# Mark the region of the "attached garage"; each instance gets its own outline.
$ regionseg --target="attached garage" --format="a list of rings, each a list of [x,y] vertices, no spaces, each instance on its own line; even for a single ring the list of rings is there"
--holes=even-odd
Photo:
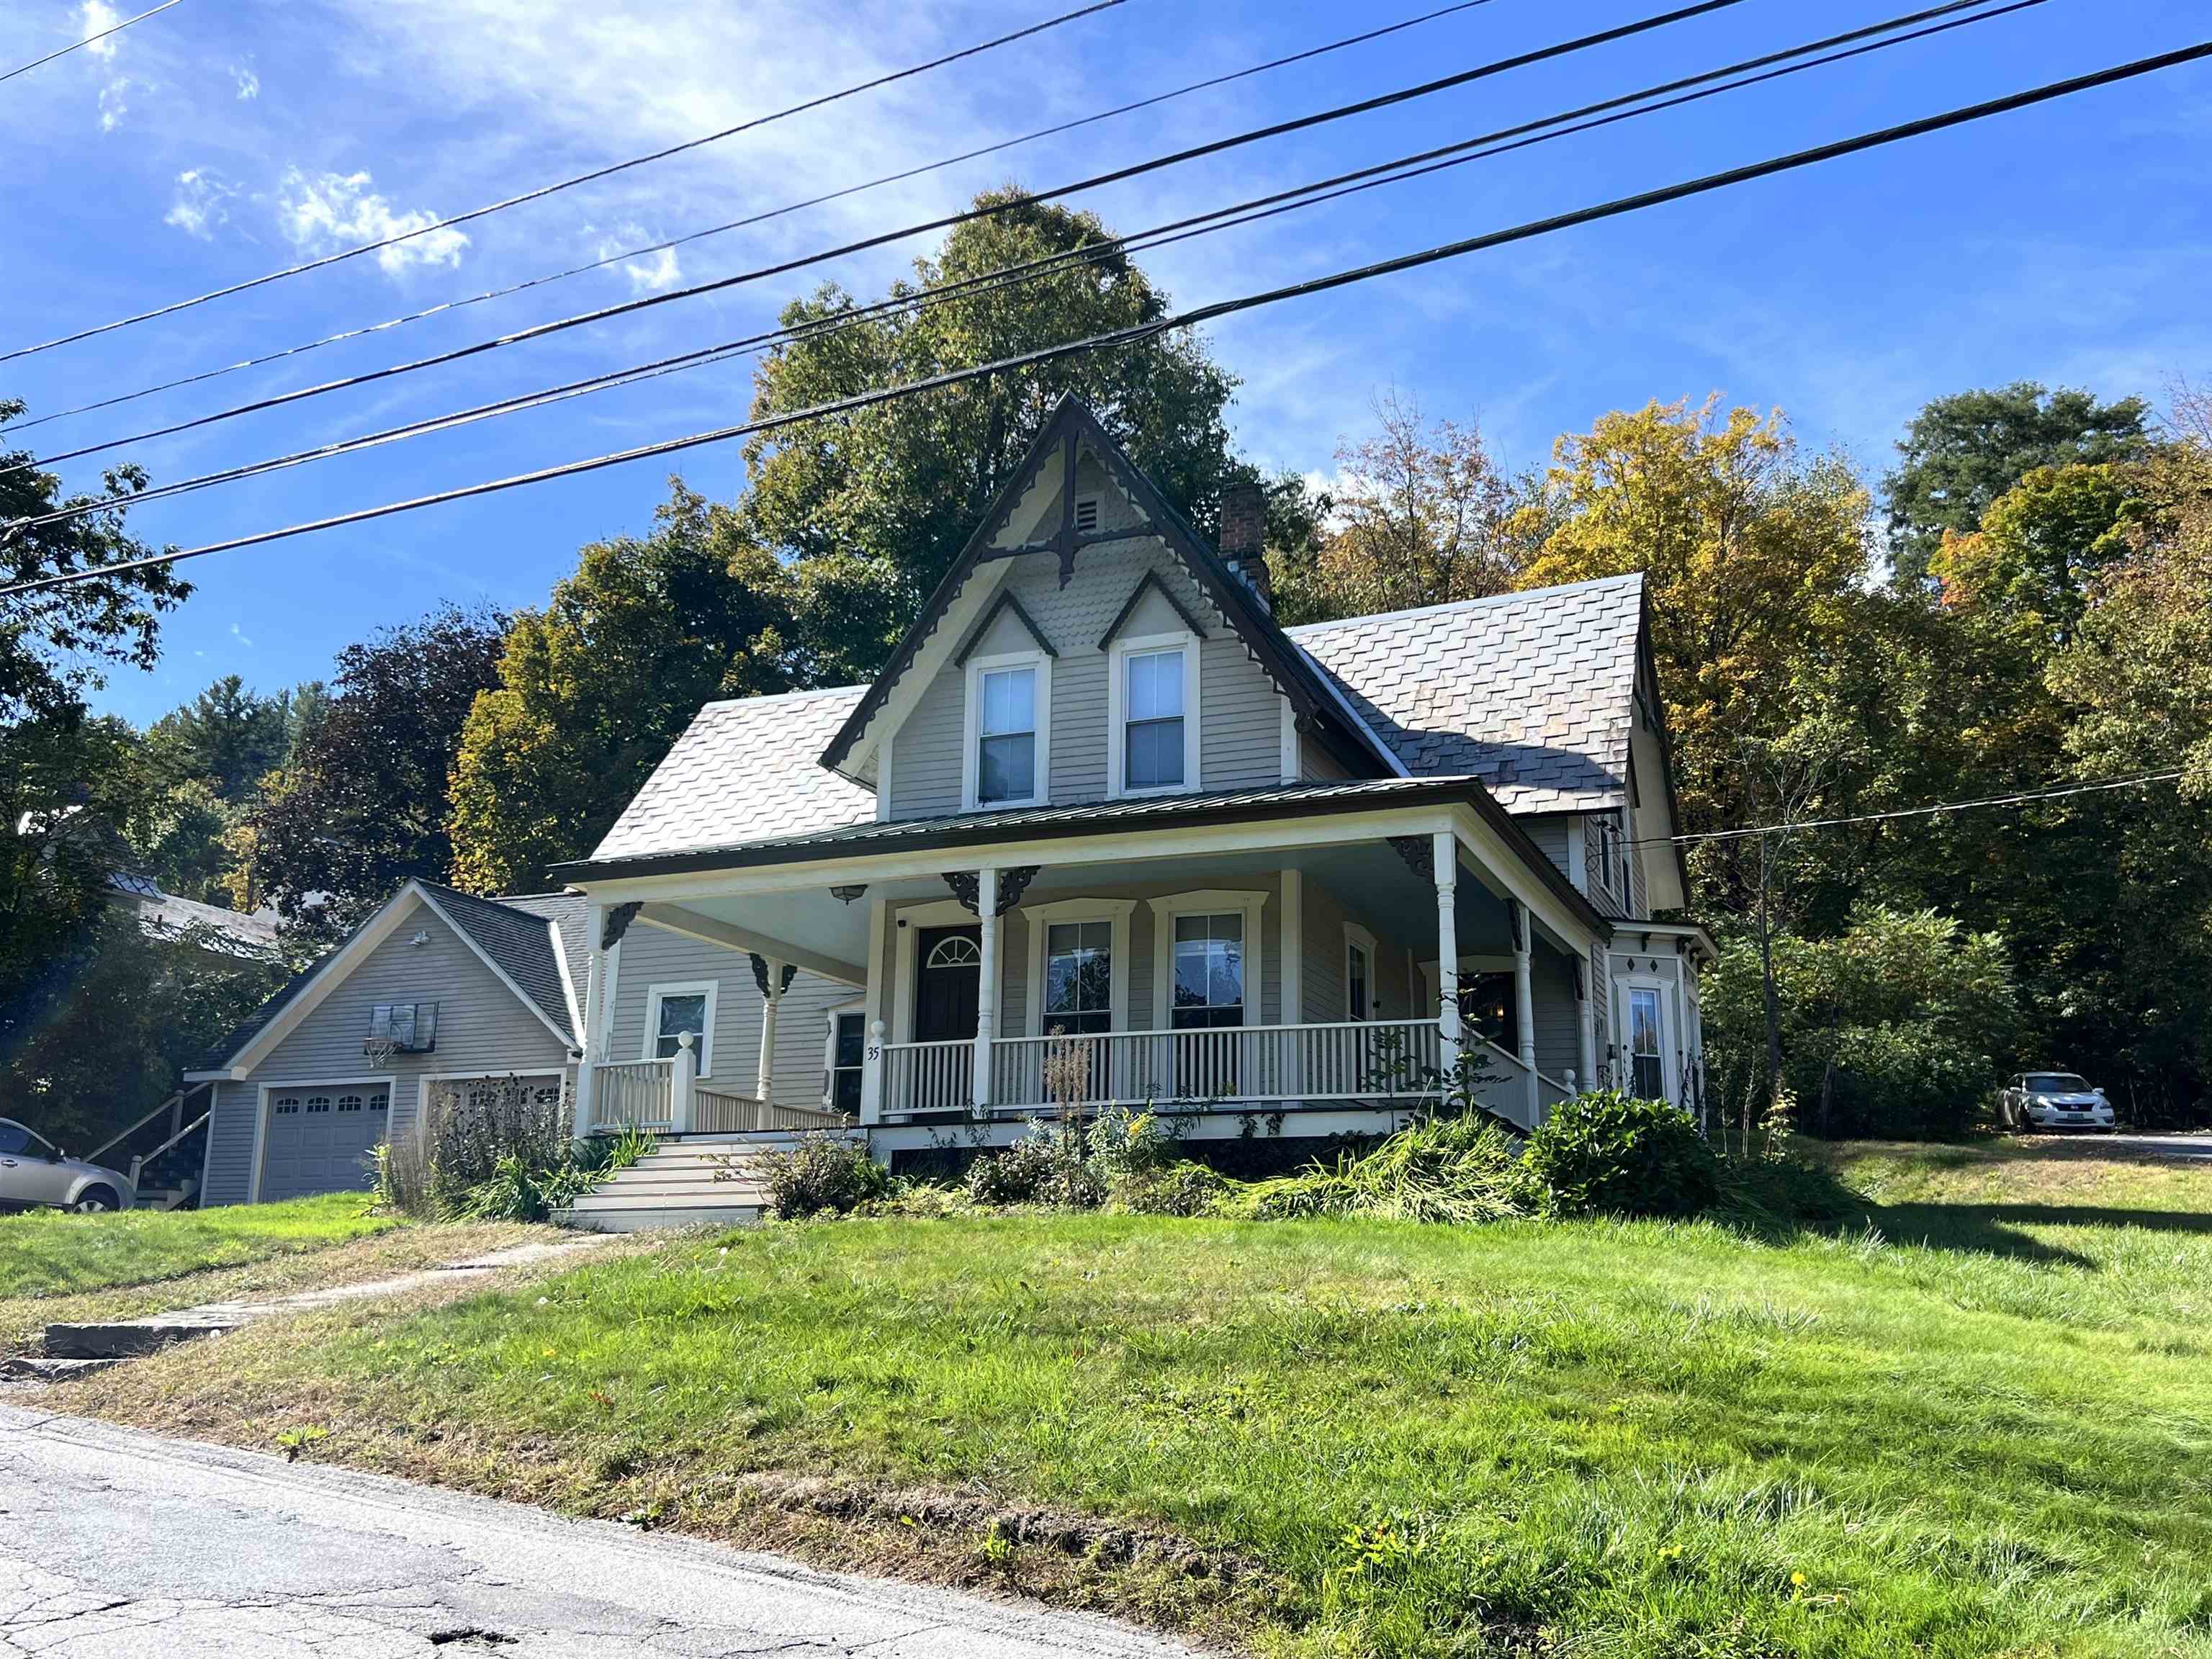
[[[392,1089],[390,1081],[264,1085],[264,1149],[259,1196],[272,1200],[332,1191],[368,1190],[374,1184],[374,1148],[388,1138]]]

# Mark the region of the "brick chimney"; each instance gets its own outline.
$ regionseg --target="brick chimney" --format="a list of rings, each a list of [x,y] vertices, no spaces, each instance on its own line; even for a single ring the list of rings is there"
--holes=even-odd
[[[1237,482],[1227,486],[1222,496],[1219,550],[1227,565],[1256,595],[1263,610],[1272,612],[1272,580],[1264,556],[1266,534],[1264,492],[1258,482]]]

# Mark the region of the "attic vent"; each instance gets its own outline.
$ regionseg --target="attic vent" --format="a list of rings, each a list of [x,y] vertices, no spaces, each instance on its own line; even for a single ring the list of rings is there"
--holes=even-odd
[[[440,1003],[434,1001],[411,1004],[381,1004],[374,1006],[368,1036],[364,1042],[364,1052],[434,1053]]]
[[[1074,528],[1078,533],[1085,534],[1095,532],[1098,529],[1101,505],[1100,499],[1096,496],[1085,496],[1077,498],[1074,506]]]

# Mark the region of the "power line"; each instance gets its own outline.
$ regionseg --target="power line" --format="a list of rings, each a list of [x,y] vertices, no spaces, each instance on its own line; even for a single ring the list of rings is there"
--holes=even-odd
[[[229,539],[0,586],[0,599],[32,592],[359,523],[671,453],[847,413],[988,376],[1138,341],[1294,299],[1299,299],[1770,177],[2211,58],[2212,40],[1769,159],[1294,283],[1174,313],[1153,321],[757,420]]]
[[[1457,0],[1455,3],[1103,110],[708,228],[362,326],[355,327],[234,363],[26,420],[0,424],[0,431],[19,431],[256,368],[354,338],[359,338],[681,246],[1073,131],[1369,42],[1492,3],[1488,0]]]
[[[150,320],[369,253],[677,155],[984,53],[1126,3],[1127,0],[1093,0],[1092,3],[988,40],[822,95],[683,143],[611,164],[455,215],[153,309],[0,354],[0,362],[13,360]]]
[[[0,82],[3,82],[116,33],[181,3],[181,0],[162,0],[160,3],[140,14],[116,23],[106,28],[7,71],[0,73]]]
[[[1025,192],[988,206],[978,206],[708,282],[635,299],[543,323],[466,346],[269,397],[126,437],[94,443],[1,467],[0,474],[54,464],[130,444],[148,441],[261,410],[448,363],[622,315],[751,283],[925,234],[945,230],[1039,202],[1061,198],[1269,139],[1410,101],[1519,68],[1644,33],[1684,20],[1742,4],[1746,0],[1698,0],[1691,4],[1620,26],[1497,60],[1438,79],[1242,132],[1039,191]]]
[[[2021,805],[2176,781],[2186,775],[2181,769],[2073,785],[2056,786],[1988,797],[1845,817],[1632,840],[1624,844],[1632,846],[1699,843],[1784,835],[1805,830],[1875,823],[1975,810]]]
[[[919,311],[969,294],[997,292],[1068,268],[1163,246],[1551,141],[1908,43],[2045,3],[2048,0],[2016,0],[1987,10],[1971,11],[1988,0],[1948,0],[1948,3],[1449,144],[1125,235],[982,273],[923,293],[886,300],[815,319],[539,389],[137,492],[90,499],[14,521],[23,529],[37,528],[117,507],[136,505],[441,430],[749,355],[763,347],[832,335],[894,311]],[[1948,15],[1948,21],[1902,33],[1908,26]],[[1886,35],[1838,52],[1828,49]]]

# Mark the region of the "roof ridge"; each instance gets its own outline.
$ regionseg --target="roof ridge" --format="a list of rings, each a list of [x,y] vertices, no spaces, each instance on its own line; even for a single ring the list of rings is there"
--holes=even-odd
[[[842,694],[865,694],[869,688],[866,683],[840,686],[813,688],[773,694],[757,694],[747,696],[713,699],[701,704],[701,712],[715,708],[743,706],[747,707],[826,697]]]
[[[1294,640],[1326,631],[1359,624],[1430,615],[1444,615],[1587,590],[1614,584],[1643,583],[1645,573],[1636,571],[1535,588],[1514,590],[1502,593],[1285,627],[1283,631]]]

